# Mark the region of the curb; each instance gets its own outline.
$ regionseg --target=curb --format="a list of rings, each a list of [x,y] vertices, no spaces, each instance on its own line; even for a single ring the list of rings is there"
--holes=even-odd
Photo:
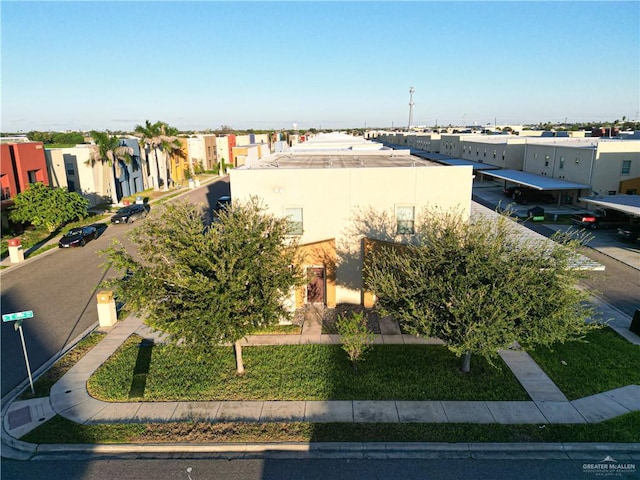
[[[194,458],[213,459],[263,459],[268,458],[291,459],[432,459],[436,458],[497,459],[513,458],[571,460],[581,459],[595,461],[607,455],[614,455],[619,459],[640,460],[640,444],[590,443],[524,443],[520,444],[492,443],[343,443],[339,442],[307,443],[302,442],[280,443],[224,443],[202,444],[141,444],[101,445],[85,444],[35,445],[15,440],[9,442],[3,441],[2,458],[41,461],[54,458],[77,459],[89,458],[136,459]]]

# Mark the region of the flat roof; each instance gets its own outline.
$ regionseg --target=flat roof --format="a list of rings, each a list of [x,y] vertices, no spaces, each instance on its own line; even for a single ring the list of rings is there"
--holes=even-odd
[[[613,195],[593,197],[580,197],[579,200],[588,203],[602,207],[621,211],[630,215],[640,217],[640,195],[629,195],[622,194],[618,195]]]
[[[428,167],[439,166],[439,164],[434,162],[410,155],[393,155],[391,150],[389,153],[384,155],[379,154],[373,155],[364,154],[358,155],[341,155],[339,152],[314,155],[299,155],[286,153],[272,156],[268,159],[256,162],[239,168],[253,169],[263,169],[276,168],[295,169],[306,168],[310,169],[333,168],[366,168],[389,167]]]
[[[487,175],[540,190],[575,190],[582,189],[591,190],[590,185],[567,181],[521,171],[505,169],[501,169],[484,173]]]
[[[411,153],[427,159],[436,161],[440,163],[452,166],[472,166],[474,170],[492,170],[499,169],[499,167],[481,162],[476,162],[469,160],[447,156],[438,153],[426,152],[412,149]]]

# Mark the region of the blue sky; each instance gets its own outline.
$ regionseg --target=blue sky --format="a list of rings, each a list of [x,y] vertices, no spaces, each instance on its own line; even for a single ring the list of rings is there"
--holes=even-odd
[[[1,1],[2,131],[116,129],[131,130],[146,119],[165,121],[181,130],[215,128],[224,124],[240,129],[308,128],[335,128],[407,126],[409,113],[409,87],[415,87],[413,123],[419,125],[532,123],[551,121],[596,121],[637,118],[640,114],[640,3],[635,1],[529,2],[340,2],[206,2],[125,2],[18,2]]]

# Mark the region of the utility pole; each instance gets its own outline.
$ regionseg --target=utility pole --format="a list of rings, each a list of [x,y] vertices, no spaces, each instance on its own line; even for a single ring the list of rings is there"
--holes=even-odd
[[[409,91],[410,95],[409,110],[409,115],[408,130],[410,130],[413,122],[413,109],[414,105],[413,98],[413,94],[415,90],[414,87],[410,87]]]

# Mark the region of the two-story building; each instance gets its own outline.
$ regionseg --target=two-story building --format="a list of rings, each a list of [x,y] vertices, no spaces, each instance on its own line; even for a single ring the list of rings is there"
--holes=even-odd
[[[230,174],[231,195],[234,201],[245,201],[255,195],[261,199],[268,212],[289,219],[291,236],[298,241],[304,269],[309,279],[307,287],[297,293],[292,302],[298,307],[306,303],[320,303],[331,307],[341,303],[372,305],[373,299],[363,288],[362,271],[365,239],[403,242],[411,236],[414,223],[426,206],[446,210],[456,209],[468,218],[471,204],[472,167],[445,166],[412,156],[408,151],[396,151],[380,148],[379,143],[376,148],[331,151],[321,148],[273,155],[268,159],[233,169]],[[344,135],[331,139],[319,134],[316,142],[337,143],[347,140]]]

